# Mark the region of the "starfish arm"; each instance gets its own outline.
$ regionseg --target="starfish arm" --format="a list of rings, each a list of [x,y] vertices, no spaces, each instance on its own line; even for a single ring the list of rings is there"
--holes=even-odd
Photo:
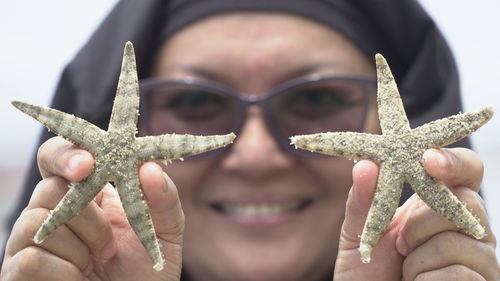
[[[290,138],[292,143],[295,147],[318,153],[335,156],[339,156],[355,160],[366,159],[371,159],[379,162],[383,158],[382,147],[383,136],[364,133],[352,132],[328,132],[326,133],[319,133],[315,134],[294,136]]]
[[[493,114],[492,108],[484,108],[484,109],[471,113],[460,114],[437,120],[418,127],[412,130],[412,134],[422,139],[422,141],[426,147],[441,147],[455,142],[471,134],[478,129],[492,118]]]
[[[125,46],[120,76],[119,79],[117,91],[113,105],[112,113],[108,131],[111,132],[115,132],[130,139],[136,135],[138,115],[139,113],[139,95],[138,76],[137,74],[135,57],[132,43],[127,42]]]
[[[178,159],[184,157],[198,154],[220,148],[232,143],[236,136],[232,133],[225,135],[201,136],[196,136],[185,134],[168,134],[157,136],[149,136],[137,138],[136,141],[140,152],[139,161],[160,160],[158,159],[169,160]]]
[[[423,166],[420,164],[414,167],[413,175],[408,178],[409,183],[418,195],[426,204],[440,215],[452,222],[459,228],[477,239],[482,239],[485,235],[485,230],[478,221],[469,211],[449,189],[441,183],[428,175]]]
[[[403,184],[404,183],[403,179],[396,169],[390,164],[386,162],[381,163],[376,189],[372,203],[362,232],[359,250],[362,262],[369,263],[371,258],[371,252],[381,236],[388,226],[398,206],[401,195]]]
[[[92,173],[84,180],[80,182],[70,184],[68,191],[62,199],[51,212],[38,230],[33,239],[34,242],[38,244],[42,243],[54,230],[68,221],[84,209],[103,187],[106,182],[104,178],[100,175],[95,173]]]
[[[154,264],[153,268],[158,271],[162,270],[164,266],[164,260],[155,232],[149,209],[143,194],[137,174],[129,174],[124,178],[120,179],[115,182],[117,190],[129,223],[151,258]]]
[[[43,124],[50,130],[77,145],[92,152],[95,144],[96,140],[101,140],[105,138],[106,132],[102,130],[98,127],[84,120],[73,115],[69,114],[53,109],[30,104],[18,101],[13,101],[12,104],[20,110]]]
[[[382,55],[378,54],[376,55],[377,81],[377,93],[378,112],[382,134],[401,134],[410,130],[410,125],[403,106],[395,80],[389,67],[385,59]]]

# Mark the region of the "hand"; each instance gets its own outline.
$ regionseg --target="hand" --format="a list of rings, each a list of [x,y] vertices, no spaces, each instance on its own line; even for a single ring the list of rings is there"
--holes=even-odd
[[[38,183],[28,205],[17,220],[8,241],[0,279],[4,281],[25,280],[63,280],[67,281],[94,280],[110,281],[145,280],[179,280],[182,259],[181,253],[184,224],[184,218],[175,185],[162,170],[160,166],[152,162],[144,163],[139,169],[139,176],[143,190],[148,202],[157,237],[166,260],[166,265],[163,271],[157,273],[153,268],[153,264],[142,245],[129,225],[117,193],[111,185],[107,184],[91,203],[75,217],[57,229],[40,245],[35,244],[32,239],[50,210],[54,208],[67,191],[68,184],[72,181],[81,181],[91,172],[94,160],[91,154],[75,146],[59,137],[55,137],[44,143],[40,148],[38,154],[38,164],[43,180]]]
[[[374,249],[371,264],[361,264],[358,249],[360,235],[368,212],[375,187],[378,170],[377,165],[370,161],[360,161],[353,169],[353,185],[347,201],[345,221],[342,228],[338,254],[335,269],[335,280],[382,280],[386,281],[399,280],[407,281],[444,280],[500,280],[500,268],[495,254],[496,240],[491,230],[487,216],[484,202],[478,194],[483,174],[482,162],[472,150],[461,148],[429,150],[424,154],[424,165],[429,174],[443,183],[479,218],[487,233],[485,238],[477,240],[463,233],[453,224],[430,209],[418,196],[414,195],[398,209],[391,223]]]

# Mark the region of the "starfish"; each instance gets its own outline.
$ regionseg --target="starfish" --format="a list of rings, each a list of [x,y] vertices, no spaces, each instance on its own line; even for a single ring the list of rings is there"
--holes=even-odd
[[[493,110],[489,107],[476,112],[456,115],[434,121],[411,130],[395,81],[385,58],[379,54],[375,55],[377,72],[377,95],[378,113],[382,135],[378,135],[356,132],[329,132],[291,137],[291,143],[300,148],[329,155],[345,157],[353,160],[370,159],[378,163],[380,167],[376,188],[373,199],[361,236],[359,250],[362,262],[369,263],[371,252],[393,217],[398,206],[404,182],[408,182],[416,193],[428,206],[463,230],[477,239],[485,237],[485,231],[478,221],[448,188],[428,174],[423,167],[422,155],[427,149],[441,147],[455,142],[471,134],[493,117]]]
[[[118,86],[108,130],[105,131],[81,118],[56,110],[17,101],[11,102],[15,107],[39,121],[52,131],[93,154],[95,161],[91,174],[82,181],[75,183],[71,183],[68,192],[50,213],[33,238],[35,243],[40,244],[47,238],[50,233],[79,213],[97,194],[107,182],[113,182],[117,190],[129,223],[154,263],[153,268],[158,271],[164,268],[164,259],[154,229],[149,210],[140,185],[138,174],[138,167],[142,162],[154,160],[172,160],[208,151],[230,144],[236,136],[232,133],[226,135],[208,136],[202,136],[167,134],[155,136],[136,137],[139,102],[139,92],[134,50],[131,42],[126,42]]]

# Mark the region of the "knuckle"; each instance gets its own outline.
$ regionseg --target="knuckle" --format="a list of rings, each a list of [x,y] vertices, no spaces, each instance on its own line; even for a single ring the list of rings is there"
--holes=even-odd
[[[25,248],[10,259],[8,263],[8,269],[5,270],[5,275],[2,274],[2,280],[55,280],[81,280],[81,272],[73,265],[67,261],[56,257],[52,254],[42,248],[35,246],[30,246]]]
[[[110,223],[108,219],[104,214],[100,212],[97,205],[92,202],[86,207],[75,217],[68,221],[68,225],[92,250],[101,250],[108,242],[112,237],[112,231]]]
[[[449,152],[449,150],[445,150],[446,157],[448,161],[445,161],[445,163],[443,166],[444,178],[448,181],[453,183],[460,182],[464,175],[464,162],[458,157],[453,153]]]
[[[174,237],[172,241],[177,244],[180,245],[184,244],[183,243],[184,232],[185,224],[185,218],[183,212],[181,212],[180,217],[178,221],[172,228],[173,237]]]
[[[449,226],[442,223],[445,219],[439,215],[430,207],[426,204],[418,197],[418,201],[407,217],[404,226],[401,231],[400,234],[408,244],[411,250],[413,249],[425,241],[429,239],[429,236],[434,234],[438,230],[443,231],[447,229],[450,229]],[[434,226],[431,229],[430,226]]]
[[[456,182],[462,182],[467,185],[472,184],[478,184],[482,180],[484,173],[484,164],[481,160],[479,156],[475,151],[465,148],[454,148],[450,149],[445,149],[445,153],[447,154],[450,164],[450,179]],[[468,177],[464,180],[464,177]]]
[[[498,276],[498,262],[496,256],[495,248],[490,245],[478,241],[459,232],[451,231],[441,233],[434,238],[436,247],[434,255],[437,255],[439,260],[451,263],[456,263],[458,265],[447,269],[452,273],[457,274],[457,279],[449,279],[452,280],[476,280],[472,276],[480,275],[466,266],[458,264],[470,259],[468,258],[463,261],[464,253],[468,253],[467,257],[477,257],[479,261],[485,265],[488,264],[488,275],[494,276]],[[471,276],[471,279],[459,279],[465,276]]]
[[[482,178],[484,174],[484,164],[482,160],[481,160],[479,156],[475,151],[469,150],[469,155],[467,155],[467,159],[469,159],[474,172],[475,172]]]
[[[434,239],[436,239],[437,251],[437,255],[441,256],[441,260],[454,260],[457,254],[461,252],[461,247],[463,244],[463,235],[455,231],[446,231],[436,235]]]
[[[485,203],[484,201],[478,193],[468,188],[461,188],[457,190],[457,197],[464,203],[467,208],[468,209],[473,211],[473,212],[476,216],[484,214],[487,212]]]
[[[103,249],[107,244],[112,237],[112,233],[110,225],[108,223],[102,222],[103,223],[98,223],[98,224],[95,229],[97,231],[91,235],[88,236],[87,240],[90,247],[96,250],[103,250]]]
[[[37,154],[37,161],[39,169],[41,173],[44,178],[50,175],[54,174],[58,174],[57,167],[58,161],[62,153],[53,153],[57,150],[62,148],[66,148],[72,145],[71,143],[67,141],[60,137],[53,137],[42,143],[38,149]]]
[[[486,239],[486,243],[495,250],[497,245],[497,239],[495,234],[491,231],[489,231],[485,237],[482,239]],[[495,257],[496,259],[496,256]]]
[[[28,256],[37,254],[46,256],[45,250],[54,254],[64,256],[68,261],[72,261],[78,268],[83,269],[90,261],[88,248],[75,244],[71,250],[78,254],[67,255],[67,254],[57,250],[61,245],[61,243],[66,243],[72,240],[67,237],[61,239],[61,229],[55,230],[53,235],[57,237],[55,241],[53,236],[49,236],[41,245],[35,245],[33,238],[47,216],[49,212],[49,210],[41,208],[36,208],[25,211],[19,218],[18,222],[13,231],[17,235],[19,235],[20,240],[19,245],[12,246],[12,248],[16,247],[20,249],[12,249],[13,252],[23,253],[23,255],[28,255]],[[36,262],[40,263],[40,261],[36,261]]]
[[[16,222],[13,228],[13,233],[19,233],[25,236],[26,238],[33,237],[45,218],[49,212],[49,210],[41,208],[31,209],[26,211],[22,213]]]
[[[41,144],[37,151],[37,161],[40,172],[44,172],[47,168],[46,162],[47,164],[48,160],[49,153],[47,153],[50,139]]]
[[[84,249],[80,249],[79,254],[74,260],[69,260],[81,271],[83,271],[91,261],[90,254],[88,248],[82,248]]]
[[[426,272],[418,274],[415,278],[414,281],[429,281],[433,280],[434,277],[429,277],[430,273]],[[448,279],[450,280],[454,280],[456,279]],[[451,276],[449,277],[451,278]]]
[[[442,268],[430,271],[420,273],[415,277],[414,281],[423,281],[446,280],[454,280],[458,281],[462,280],[473,281],[483,281],[485,280],[481,275],[464,265],[458,264],[454,264],[449,266]]]
[[[17,254],[16,263],[15,267],[16,273],[15,275],[21,276],[22,275],[32,276],[36,276],[36,274],[42,266],[43,260],[41,254],[41,249],[34,246],[29,247],[25,248]]]
[[[32,197],[31,201],[35,201],[39,199],[46,198],[58,198],[58,199],[62,198],[67,191],[67,187],[69,182],[62,178],[57,176],[51,176],[41,180],[35,187]]]
[[[489,269],[490,268],[492,272],[492,275],[497,276],[495,277],[500,278],[500,269],[495,249],[494,247],[487,246],[485,250],[483,250],[483,254],[482,256],[484,261],[487,261],[490,265]]]
[[[471,278],[471,271],[470,269],[463,265],[454,265],[448,270],[447,275],[450,276],[451,280],[474,280],[472,279]],[[462,279],[465,277],[467,279]]]
[[[485,276],[490,275],[488,276],[493,276],[500,277],[500,269],[498,261],[496,254],[495,248],[490,245],[483,243],[478,243],[477,249],[476,247],[477,254],[480,258],[479,262],[487,268],[488,268],[488,274],[485,274]]]

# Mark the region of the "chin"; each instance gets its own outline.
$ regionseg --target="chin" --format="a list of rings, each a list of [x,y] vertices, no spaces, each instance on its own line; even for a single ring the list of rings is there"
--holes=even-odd
[[[266,232],[262,230],[258,231],[241,230],[237,231],[222,228],[214,229],[207,229],[203,232],[193,233],[188,226],[186,232],[184,252],[185,269],[194,280],[199,281],[207,280],[226,281],[320,281],[327,280],[333,271],[334,260],[337,247],[337,233],[323,230],[331,230],[337,228],[333,226],[324,229],[312,228],[300,228],[295,231],[288,229],[276,229]]]

